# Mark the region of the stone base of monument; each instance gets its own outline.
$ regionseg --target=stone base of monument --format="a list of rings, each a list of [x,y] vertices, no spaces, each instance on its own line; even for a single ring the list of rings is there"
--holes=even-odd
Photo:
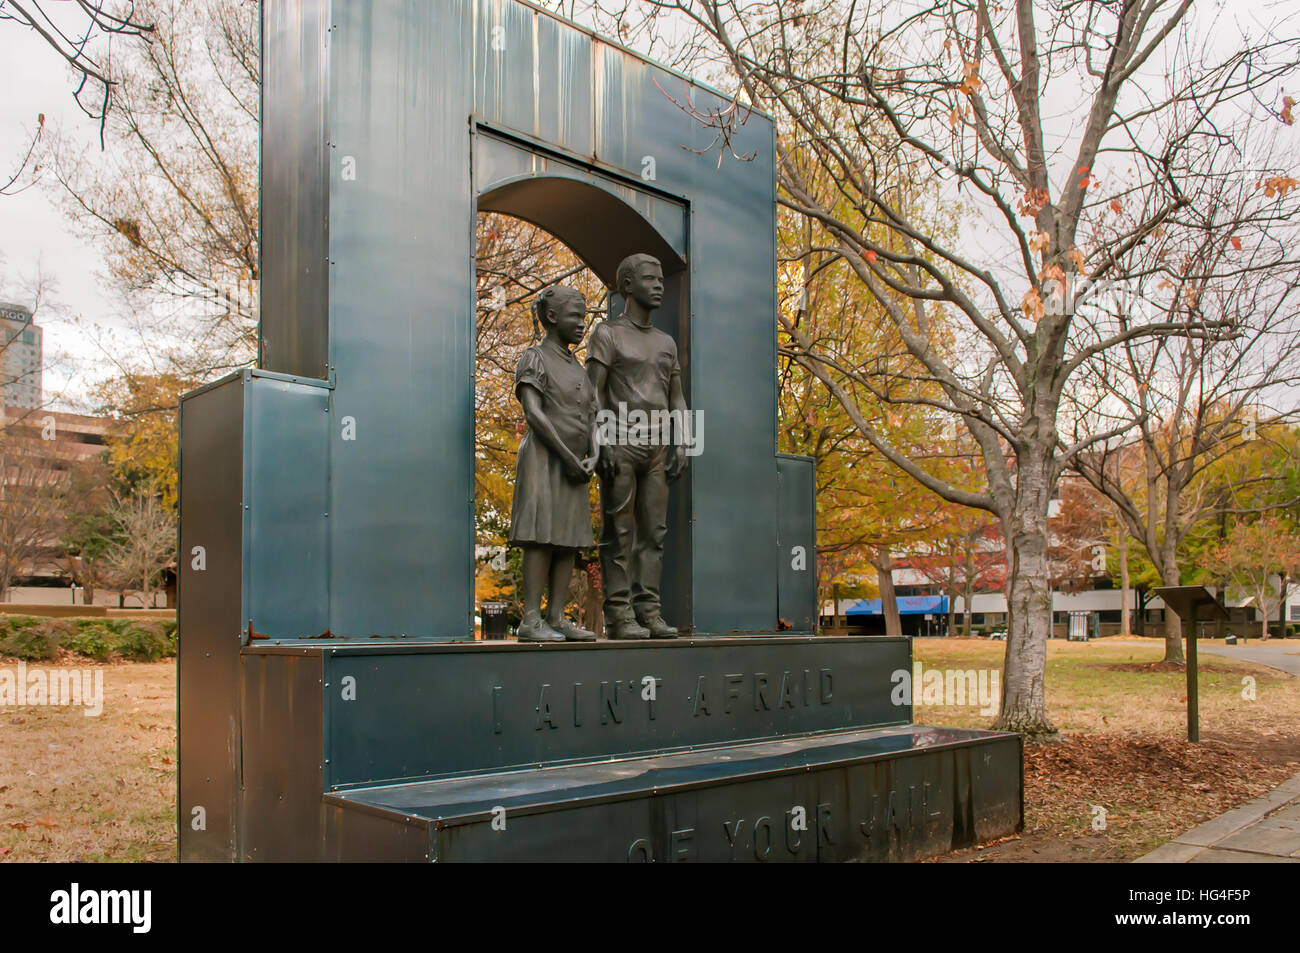
[[[1022,744],[1016,734],[916,726],[897,688],[912,664],[909,639],[785,636],[699,637],[662,642],[541,645],[471,642],[433,644],[314,642],[244,645],[235,667],[220,667],[208,656],[181,660],[182,676],[201,688],[181,695],[181,805],[204,805],[204,830],[182,828],[181,856],[192,860],[617,861],[731,860],[754,861],[910,860],[1019,831],[1023,817]],[[227,713],[212,708],[222,697],[240,700]],[[224,670],[240,684],[218,685]]]

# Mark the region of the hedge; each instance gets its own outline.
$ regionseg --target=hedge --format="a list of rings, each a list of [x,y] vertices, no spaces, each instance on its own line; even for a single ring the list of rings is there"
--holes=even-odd
[[[172,620],[38,618],[26,616],[0,616],[0,657],[10,657],[30,661],[55,660],[60,648],[101,661],[116,659],[139,661],[154,661],[176,655],[176,622]]]

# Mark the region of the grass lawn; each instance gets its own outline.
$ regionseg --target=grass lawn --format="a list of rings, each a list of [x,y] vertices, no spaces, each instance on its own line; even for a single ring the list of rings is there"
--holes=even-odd
[[[1300,679],[1269,668],[1204,652],[1198,656],[1201,744],[1187,743],[1185,671],[1160,669],[1164,643],[1153,639],[1137,645],[1108,640],[1084,643],[1053,640],[1048,645],[1047,693],[1049,718],[1061,732],[1063,740],[1026,746],[1026,825],[1022,836],[993,846],[949,854],[949,860],[1132,860],[1202,822],[1268,790],[1300,770]],[[1006,643],[972,639],[917,639],[914,653],[925,669],[1000,669]],[[987,728],[993,720],[973,707],[916,707],[917,722]],[[1254,679],[1254,701],[1243,697],[1244,678]],[[1104,817],[1105,830],[1094,829],[1094,823]]]
[[[175,808],[176,763],[175,700],[175,659],[149,663],[123,663],[94,666],[103,672],[103,713],[98,717],[87,717],[81,707],[33,707],[0,709],[0,860],[33,861],[174,860],[176,855]],[[5,659],[0,666],[13,671],[17,663]]]
[[[1160,643],[1132,644],[1049,642],[1048,694],[1050,715],[1064,740],[1026,748],[1026,831],[1016,839],[948,856],[952,860],[1130,860],[1191,827],[1272,787],[1300,770],[1300,680],[1261,666],[1210,655],[1201,655],[1201,745],[1186,744],[1183,673],[1144,669],[1163,655]],[[0,708],[0,861],[175,860],[175,662],[165,662],[104,664],[104,708],[101,717],[87,717],[78,708]],[[926,668],[1001,669],[1003,642],[919,639],[915,656]],[[917,707],[916,720],[926,723],[986,728],[992,719],[971,707]],[[1242,699],[1243,676],[1255,678],[1256,701]],[[1106,830],[1093,830],[1096,806],[1106,809]]]

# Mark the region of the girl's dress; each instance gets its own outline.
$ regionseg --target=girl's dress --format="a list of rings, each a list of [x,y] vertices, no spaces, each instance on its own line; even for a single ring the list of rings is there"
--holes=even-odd
[[[578,549],[594,546],[588,483],[569,480],[559,458],[530,429],[519,445],[509,541],[513,545],[542,545]],[[588,456],[597,407],[596,395],[583,367],[567,349],[547,339],[525,351],[517,364],[515,394],[526,383],[542,394],[542,407],[564,444],[581,459]]]

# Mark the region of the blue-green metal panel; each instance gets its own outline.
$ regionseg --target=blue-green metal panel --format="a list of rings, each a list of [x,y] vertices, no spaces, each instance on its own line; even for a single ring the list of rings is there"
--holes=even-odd
[[[749,630],[773,627],[777,613],[777,566],[764,555],[776,549],[777,487],[772,459],[776,451],[776,285],[774,133],[771,123],[754,116],[735,139],[734,148],[742,154],[753,153],[752,162],[724,159],[725,178],[715,170],[716,157],[690,164],[692,207],[692,403],[705,411],[704,453],[692,463],[695,625],[705,631]],[[702,92],[695,100],[700,107],[723,104]]]
[[[329,627],[328,566],[329,458],[328,432],[330,392],[321,382],[305,382],[257,371],[248,373],[245,380],[244,459],[245,463],[244,558],[245,624],[260,636],[287,639],[321,636]]]
[[[377,0],[341,4],[334,10],[331,43],[330,361],[336,386],[331,413],[331,629],[344,637],[464,639],[472,632],[473,572],[473,317],[471,309],[474,204],[469,175],[472,5],[468,0]],[[355,424],[355,440],[342,439],[347,418]]]
[[[536,20],[538,43],[537,77],[536,136],[569,152],[580,155],[590,153],[592,146],[592,61],[591,44],[586,36],[544,15],[538,14]]]
[[[812,457],[778,454],[776,460],[779,484],[778,579],[778,605],[781,619],[796,631],[816,631],[818,620],[816,525],[816,478],[815,461]]]
[[[766,638],[718,639],[651,645],[604,642],[590,645],[541,647],[508,643],[483,643],[412,649],[357,646],[326,648],[324,706],[328,787],[478,772],[796,735],[820,731],[906,724],[912,709],[891,697],[896,672],[911,672],[909,639]],[[648,699],[647,676],[656,679],[654,698]]]
[[[327,102],[328,47],[330,3],[325,0],[261,0],[262,62],[260,200],[260,366],[270,370],[322,379],[328,376],[327,278],[329,194],[329,156]]]

